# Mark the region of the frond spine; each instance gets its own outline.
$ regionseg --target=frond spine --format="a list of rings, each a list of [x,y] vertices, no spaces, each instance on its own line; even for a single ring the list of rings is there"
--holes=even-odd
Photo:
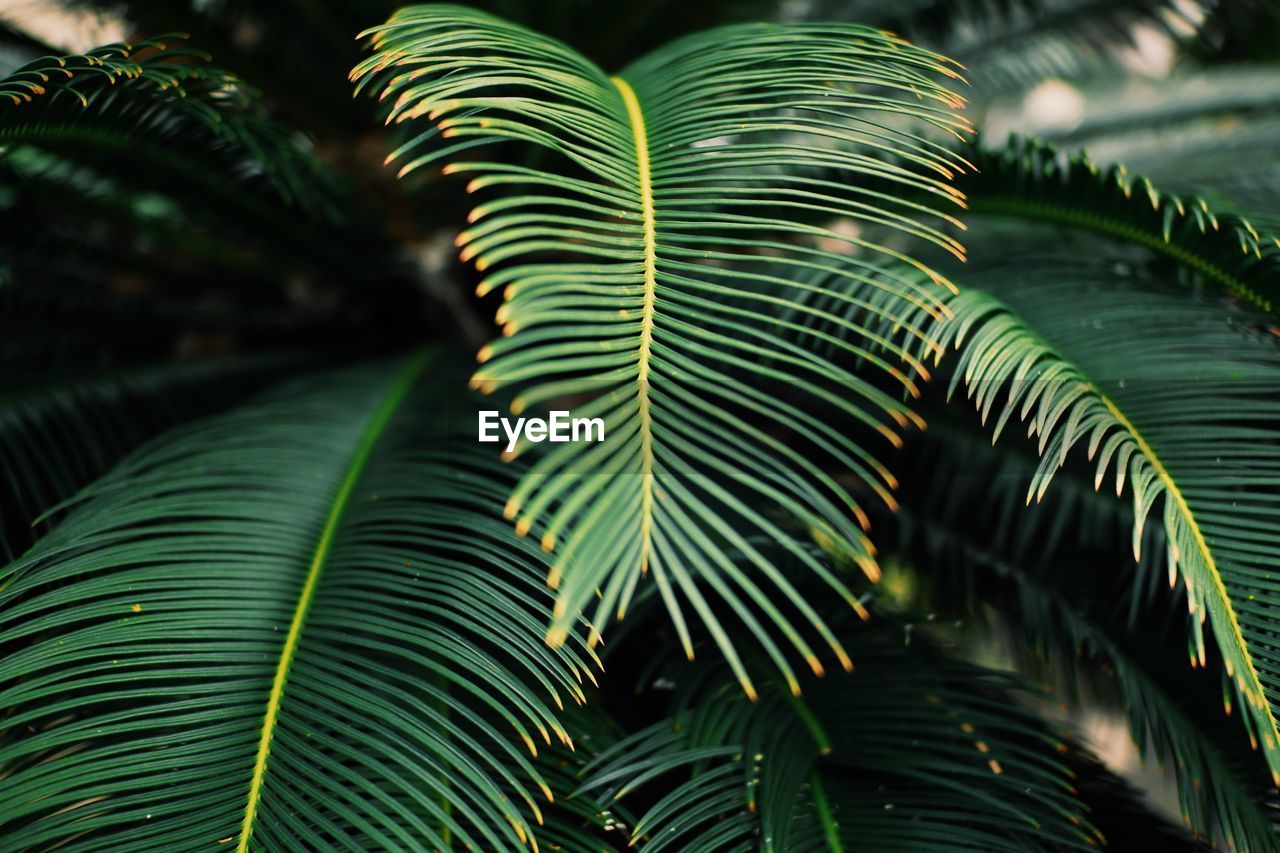
[[[246,853],[262,792],[268,758],[285,686],[304,623],[334,540],[351,496],[379,438],[397,409],[430,359],[432,353],[424,352],[414,358],[404,367],[370,419],[359,439],[338,489],[331,503],[280,655],[263,721],[262,730],[245,812],[237,847],[238,853]]]
[[[644,254],[644,292],[639,349],[638,384],[642,475],[641,560],[641,573],[647,573],[651,544],[651,531],[653,512],[653,462],[648,387],[648,373],[654,313],[656,281],[656,230],[649,154],[645,122],[642,109],[632,87],[623,79],[615,76],[611,80],[620,92],[634,133],[643,222]]]

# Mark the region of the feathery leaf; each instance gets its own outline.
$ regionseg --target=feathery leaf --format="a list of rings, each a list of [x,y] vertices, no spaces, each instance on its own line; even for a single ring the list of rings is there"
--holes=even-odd
[[[534,531],[555,558],[548,582],[560,592],[548,640],[559,643],[567,626],[601,593],[590,621],[598,637],[611,617],[624,614],[642,576],[651,573],[690,654],[686,609],[710,626],[748,694],[755,690],[699,581],[726,603],[794,683],[791,667],[771,635],[776,629],[820,672],[805,632],[815,632],[849,665],[837,639],[788,579],[773,571],[747,539],[756,534],[791,543],[790,526],[845,544],[851,560],[875,577],[874,551],[858,523],[866,509],[816,463],[768,433],[787,430],[887,501],[893,480],[868,449],[792,407],[773,409],[761,386],[791,376],[804,377],[816,399],[826,400],[896,443],[896,430],[912,422],[909,409],[874,384],[783,339],[764,314],[807,291],[792,279],[811,269],[838,269],[837,296],[864,276],[842,252],[820,245],[823,238],[923,270],[924,266],[886,245],[842,236],[804,217],[845,215],[962,253],[933,221],[957,198],[949,180],[966,166],[933,137],[965,134],[968,125],[953,113],[961,99],[938,81],[958,77],[945,60],[881,31],[852,26],[729,26],[678,40],[611,77],[562,43],[486,14],[447,4],[408,7],[371,32],[374,54],[354,70],[352,79],[390,103],[389,121],[432,121],[391,155],[402,174],[445,160],[445,172],[473,174],[469,190],[510,190],[479,203],[457,245],[488,274],[478,291],[505,293],[498,315],[505,335],[480,351],[480,388],[518,387],[514,412],[577,395],[575,416],[603,418],[608,440],[594,448],[565,444],[536,460],[505,507],[521,534]],[[462,159],[478,147],[510,140],[541,149],[543,166]],[[885,278],[891,318],[905,306],[937,304],[936,287]],[[871,179],[931,195],[931,206],[862,190],[856,183]],[[722,554],[723,545],[743,551],[768,581],[756,584]],[[854,604],[844,584],[792,543],[807,566]],[[719,303],[729,292],[751,303],[752,312],[727,313]],[[821,167],[851,179],[842,185],[813,176]],[[903,387],[912,387],[904,372],[878,362]],[[863,348],[857,326],[851,349]]]

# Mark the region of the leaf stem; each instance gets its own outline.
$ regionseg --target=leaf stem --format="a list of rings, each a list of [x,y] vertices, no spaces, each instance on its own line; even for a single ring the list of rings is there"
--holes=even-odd
[[[623,78],[613,76],[612,81],[621,94],[634,135],[643,224],[644,256],[644,290],[639,349],[638,376],[638,404],[642,475],[641,550],[641,574],[647,573],[651,547],[654,485],[652,443],[648,387],[648,377],[654,315],[656,280],[656,231],[650,160],[644,115],[634,90]]]

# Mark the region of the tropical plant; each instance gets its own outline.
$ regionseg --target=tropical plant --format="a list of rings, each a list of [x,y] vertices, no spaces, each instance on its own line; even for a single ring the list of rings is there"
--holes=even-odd
[[[124,6],[130,25],[175,33],[75,52],[16,26],[0,31],[0,203],[7,215],[0,237],[0,838],[4,849],[520,849],[839,850],[1280,849],[1280,488],[1280,212],[1273,199],[1275,57],[1225,2],[704,3],[687,20],[638,0],[587,16],[573,3],[356,9],[325,1],[286,13],[268,4],[197,4],[190,12],[140,0]],[[563,409],[604,424],[600,443],[476,442],[479,410],[526,418]],[[1086,112],[1052,144],[984,130],[1012,126],[1049,76],[1067,76]],[[1162,38],[1178,70],[1134,101],[1123,66],[1130,39]],[[1205,127],[1250,158],[1205,158]],[[1150,129],[1177,122],[1189,133],[1156,147]],[[1129,736],[1103,743],[1096,719],[1117,721]],[[1119,165],[1130,150],[1161,184]],[[488,341],[479,312],[494,311],[500,332]],[[1169,769],[1135,773],[1123,755]]]

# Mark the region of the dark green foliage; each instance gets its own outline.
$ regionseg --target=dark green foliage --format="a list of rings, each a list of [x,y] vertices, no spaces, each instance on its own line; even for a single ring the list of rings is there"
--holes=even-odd
[[[447,850],[941,850],[1278,850],[1280,509],[1280,277],[1274,12],[1250,0],[912,0],[901,2],[482,0],[472,5],[74,0],[72,12],[103,11],[137,39],[84,51],[0,22],[0,850]],[[609,439],[600,445],[523,443],[505,457],[474,440],[477,409],[604,416]],[[1056,145],[1003,133],[1041,126]],[[1124,750],[1162,773],[1122,768]],[[490,312],[503,333],[483,347]]]
[[[1061,735],[1017,703],[1026,688],[1013,677],[942,659],[925,641],[902,647],[902,627],[891,624],[851,634],[844,639],[859,663],[854,673],[804,680],[803,695],[794,695],[779,681],[753,703],[741,695],[728,672],[702,663],[663,669],[664,680],[675,683],[669,719],[635,734],[599,756],[589,770],[586,786],[627,802],[647,798],[650,804],[628,831],[649,849],[889,849],[898,845],[920,850],[984,849],[989,850],[1086,849],[1096,841],[1059,753],[1066,748]]]

